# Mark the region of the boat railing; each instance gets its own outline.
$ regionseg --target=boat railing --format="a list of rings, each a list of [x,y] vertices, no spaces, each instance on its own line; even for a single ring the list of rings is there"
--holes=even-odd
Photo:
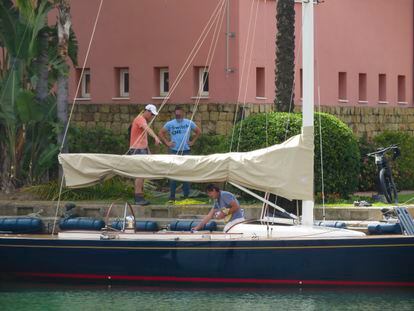
[[[120,231],[125,232],[126,228],[129,231],[134,231],[135,233],[135,215],[132,207],[130,203],[129,202],[125,202],[124,207],[124,212],[123,217],[122,226]],[[114,228],[113,227],[109,225],[109,216],[111,211],[115,204],[115,202],[113,202],[108,209],[108,210],[105,217],[105,221],[106,225],[105,229],[114,231],[118,231],[118,229]],[[129,208],[131,215],[132,213],[132,218],[128,218],[128,210]]]

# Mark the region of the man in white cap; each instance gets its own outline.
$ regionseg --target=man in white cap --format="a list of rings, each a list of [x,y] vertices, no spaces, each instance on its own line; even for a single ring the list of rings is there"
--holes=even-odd
[[[148,133],[154,138],[156,145],[160,144],[160,140],[154,132],[147,124],[158,114],[157,110],[155,106],[151,104],[147,104],[144,111],[137,116],[132,123],[131,129],[130,140],[130,146],[128,154],[132,155],[147,154],[151,154],[148,145]],[[151,203],[144,199],[143,190],[144,182],[144,178],[137,178],[135,181],[135,204],[140,205],[147,205]]]

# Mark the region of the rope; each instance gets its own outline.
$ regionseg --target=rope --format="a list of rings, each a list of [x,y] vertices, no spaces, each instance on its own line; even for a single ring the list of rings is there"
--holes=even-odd
[[[91,46],[95,33],[98,20],[99,20],[101,9],[103,4],[103,0],[101,0],[99,6],[92,32],[91,37],[89,41],[88,47],[82,69],[79,81],[78,82],[76,92],[75,94],[78,94],[81,82],[82,81],[85,68],[88,59]],[[54,234],[56,228],[57,218],[59,211],[64,181],[64,174],[62,174],[59,190],[59,194],[56,209],[51,236]],[[61,154],[67,134],[70,123],[71,118],[73,114],[74,109],[76,102],[76,95],[72,102],[72,106],[62,141],[59,154]]]
[[[203,70],[207,70],[208,75],[209,74],[213,57],[214,57],[219,37],[218,29],[220,29],[223,23],[224,18],[225,14],[225,7],[222,7],[221,11],[218,17],[222,17],[215,20],[215,27],[207,58],[206,65]],[[201,87],[198,91],[196,102],[190,120],[192,122],[197,111],[199,103],[201,99],[201,92],[203,88],[206,81],[204,79]],[[186,139],[190,132],[191,127],[188,127],[184,136],[184,138],[181,142],[178,148],[176,155],[178,155],[183,147],[184,143],[185,143]],[[168,176],[173,165],[172,161],[167,172]]]
[[[221,17],[216,22],[212,40],[210,46],[207,57],[206,65],[204,68],[205,71],[207,71],[207,76],[209,76],[210,71],[213,58],[214,58],[215,53],[219,37],[218,29],[222,26],[225,14],[226,8],[228,4],[228,1],[225,1],[226,5],[225,7],[223,7],[220,13]],[[192,122],[197,111],[201,98],[201,93],[203,89],[206,82],[206,78],[205,80],[203,76],[203,80],[201,86],[198,91],[196,100],[190,120]],[[185,143],[185,139],[183,139],[177,151],[177,155]],[[190,131],[190,127],[188,127],[185,134],[184,138],[186,138]]]
[[[259,0],[257,1],[256,10],[254,24],[253,31],[251,47],[250,52],[248,68],[247,73],[247,77],[251,77],[250,76],[250,74],[252,59],[252,57],[254,45],[256,30],[258,11],[258,9],[260,1]],[[246,83],[243,101],[243,111],[245,111],[245,109],[247,98],[247,91],[249,83],[249,79],[247,78]],[[243,117],[240,124],[240,126],[239,135],[237,149],[237,153],[239,150],[243,125]]]
[[[316,69],[318,100],[318,109],[319,131],[320,155],[321,177],[321,186],[322,208],[322,212],[323,220],[327,219],[326,218],[325,192],[324,179],[324,169],[323,160],[324,156],[323,151],[323,139],[322,130],[321,109],[321,104],[320,83],[320,76],[319,63],[316,59]],[[316,44],[317,38],[317,31],[315,31],[314,40]],[[315,22],[315,27],[316,29],[317,25]]]
[[[104,0],[100,0],[100,2],[97,14],[95,20],[90,40],[88,46],[86,54],[82,68],[79,80],[77,86],[75,96],[72,102],[72,105],[67,124],[65,128],[65,130],[60,149],[60,154],[62,150],[66,139],[66,138],[69,126],[73,113],[76,101],[76,95],[78,94],[83,77],[87,61],[89,56],[90,50],[95,33],[101,10],[103,3]]]
[[[270,146],[269,145],[268,124],[269,122],[268,117],[268,113],[269,113],[268,109],[265,109],[265,115],[266,139],[266,147]],[[265,51],[267,51],[267,42],[265,38],[264,43],[264,51],[263,49],[264,59],[265,57]],[[267,11],[265,8],[265,15],[264,20],[267,21]],[[265,23],[263,23],[263,31],[265,34],[266,26],[265,28]],[[265,7],[266,9],[267,1],[267,0],[265,0]]]
[[[240,99],[241,95],[241,87],[243,84],[245,67],[247,55],[247,50],[249,42],[251,26],[252,16],[254,1],[251,2],[249,20],[247,36],[246,45],[244,50],[243,59],[242,69],[240,77],[240,85],[238,93],[237,102],[235,111],[235,115],[233,125],[233,129],[231,139],[229,152],[233,151],[232,150],[233,143],[235,132],[235,126],[237,119],[236,117],[238,112]]]
[[[320,91],[320,87],[318,84],[318,107],[319,117],[318,115],[319,123],[319,131],[320,139],[319,137],[320,147],[320,155],[321,175],[321,194],[322,198],[323,216],[323,220],[325,220],[326,216],[325,196],[324,183],[324,175],[323,154],[323,142],[321,124],[321,108]]]
[[[204,42],[208,35],[212,27],[218,18],[226,0],[220,0],[218,4],[211,15],[209,20],[203,30],[197,41],[186,60],[180,70],[178,74],[169,91],[168,95],[163,100],[159,109],[160,112],[167,102],[169,98],[170,98],[181,81],[184,75],[187,71]],[[134,143],[142,138],[147,132],[146,129],[136,140]],[[148,125],[150,127],[156,118],[153,118]]]

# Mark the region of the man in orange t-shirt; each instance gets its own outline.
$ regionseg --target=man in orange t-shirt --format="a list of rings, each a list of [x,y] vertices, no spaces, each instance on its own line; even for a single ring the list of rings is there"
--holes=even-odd
[[[128,154],[132,155],[147,154],[151,154],[148,146],[148,133],[154,138],[156,145],[160,144],[160,140],[150,127],[148,126],[148,122],[152,120],[158,113],[156,107],[151,104],[147,104],[145,108],[144,112],[137,116],[132,123],[131,129],[130,142],[130,146]],[[144,178],[137,178],[135,181],[135,204],[140,205],[147,205],[151,203],[144,199],[143,190],[144,182]]]

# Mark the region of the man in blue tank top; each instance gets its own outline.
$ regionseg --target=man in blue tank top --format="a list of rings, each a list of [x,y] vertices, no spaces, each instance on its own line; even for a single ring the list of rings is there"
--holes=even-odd
[[[232,193],[225,191],[221,190],[216,186],[212,184],[209,184],[206,189],[207,193],[210,198],[214,199],[214,203],[213,207],[207,215],[203,219],[200,224],[199,224],[192,229],[196,231],[202,229],[212,218],[219,219],[223,219],[226,224],[224,228],[223,232],[227,232],[230,228],[239,223],[245,220],[244,216],[244,212],[241,208],[239,203],[236,197]]]
[[[177,106],[175,109],[175,119],[167,122],[159,132],[159,136],[166,146],[168,146],[170,154],[182,155],[186,155],[190,154],[190,149],[194,144],[200,135],[201,131],[194,122],[188,119],[184,118],[184,112],[181,106]],[[176,198],[176,192],[177,182],[174,180],[170,180],[170,194],[169,199],[173,202]],[[183,182],[183,194],[184,198],[188,198],[190,190],[190,186],[188,182]]]

